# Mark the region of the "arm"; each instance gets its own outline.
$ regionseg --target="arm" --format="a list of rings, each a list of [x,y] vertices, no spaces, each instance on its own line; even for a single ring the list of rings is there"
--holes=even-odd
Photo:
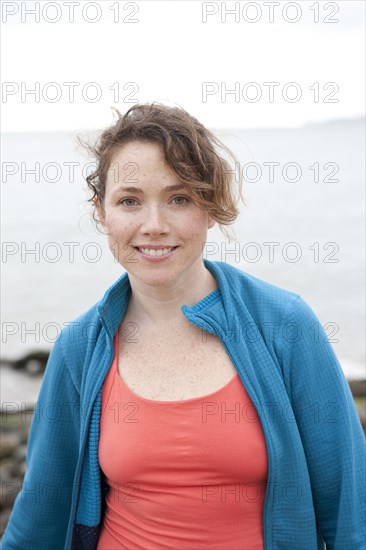
[[[315,511],[319,531],[325,542],[327,550],[366,550],[365,467],[366,463],[365,440],[357,410],[347,381],[336,356],[319,321],[312,310],[300,296],[290,306],[285,322],[288,329],[280,335],[279,346],[287,389],[291,398],[293,410],[304,448],[311,480]]]
[[[1,550],[63,550],[68,526],[75,470],[78,458],[79,440],[79,394],[75,386],[62,352],[62,338],[66,336],[61,332],[51,351],[47,364],[35,411],[32,419],[27,446],[27,468],[21,490],[16,499],[1,544]]]

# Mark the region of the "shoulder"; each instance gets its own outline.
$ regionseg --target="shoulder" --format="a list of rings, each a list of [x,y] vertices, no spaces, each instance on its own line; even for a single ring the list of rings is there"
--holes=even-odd
[[[66,323],[61,332],[60,339],[61,347],[72,353],[76,353],[79,351],[83,351],[89,342],[93,341],[102,327],[102,324],[98,312],[98,307],[101,301],[99,301],[70,321]]]
[[[299,294],[254,276],[230,264],[223,262],[215,262],[225,277],[232,301],[242,305],[249,311],[251,317],[257,322],[263,322],[267,321],[280,322],[293,312],[293,308],[297,309],[300,300],[300,309],[303,301]]]

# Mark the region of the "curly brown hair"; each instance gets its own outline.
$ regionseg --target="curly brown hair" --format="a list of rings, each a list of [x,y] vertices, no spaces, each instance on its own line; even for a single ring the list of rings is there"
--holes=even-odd
[[[123,116],[117,109],[112,108],[117,114],[117,121],[102,132],[93,146],[85,142],[79,135],[77,139],[80,145],[88,150],[97,161],[97,169],[86,177],[87,184],[93,195],[88,201],[94,204],[93,217],[98,229],[97,205],[103,209],[107,175],[115,154],[121,146],[132,141],[154,142],[160,144],[164,152],[165,159],[170,167],[192,194],[197,206],[206,210],[211,218],[218,222],[220,230],[226,237],[231,238],[223,226],[233,224],[240,212],[236,205],[238,200],[234,195],[234,171],[222,155],[223,150],[237,166],[237,159],[229,149],[210,131],[183,109],[154,102],[150,104],[135,104]],[[245,206],[245,201],[242,194],[242,181],[239,177],[239,195]]]

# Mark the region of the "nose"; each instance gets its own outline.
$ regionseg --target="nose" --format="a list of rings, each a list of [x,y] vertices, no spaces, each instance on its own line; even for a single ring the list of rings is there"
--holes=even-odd
[[[141,227],[141,231],[146,234],[150,234],[154,235],[168,232],[168,222],[166,214],[165,209],[157,204],[156,205],[152,205],[147,208],[146,209],[143,214],[144,219],[143,219]]]

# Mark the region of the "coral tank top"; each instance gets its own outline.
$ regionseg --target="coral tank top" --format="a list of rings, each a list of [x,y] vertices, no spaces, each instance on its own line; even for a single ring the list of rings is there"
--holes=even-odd
[[[204,396],[177,401],[158,401],[140,397],[129,388],[118,372],[118,332],[114,340],[115,355],[110,369],[103,384],[99,448],[99,462],[110,488],[106,498],[106,508],[97,548],[101,550],[127,549],[152,550],[172,549],[211,550],[264,550],[262,519],[267,477],[267,456],[265,440],[258,414],[237,373],[223,388]]]

